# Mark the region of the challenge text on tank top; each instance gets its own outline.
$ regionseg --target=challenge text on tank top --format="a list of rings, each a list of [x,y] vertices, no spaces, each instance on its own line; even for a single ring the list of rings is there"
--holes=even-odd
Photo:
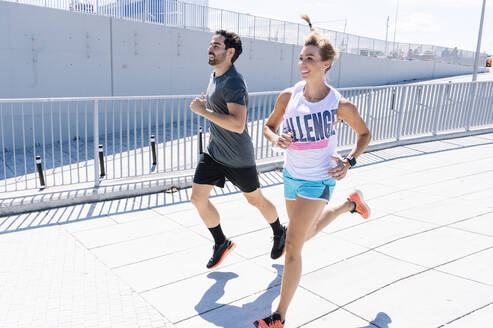
[[[331,159],[331,156],[337,156],[336,148],[337,144],[337,134],[336,130],[337,116],[337,111],[341,94],[331,87],[326,97],[319,102],[313,103],[307,101],[303,95],[303,91],[306,81],[300,81],[294,86],[291,97],[289,101],[284,114],[283,131],[292,133],[293,142],[285,153],[285,167],[294,178],[308,180],[323,180],[329,178],[328,170],[336,166],[336,162]]]

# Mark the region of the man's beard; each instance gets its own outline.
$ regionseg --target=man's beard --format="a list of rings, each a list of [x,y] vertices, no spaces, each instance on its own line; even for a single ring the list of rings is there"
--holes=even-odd
[[[214,54],[209,53],[209,55],[212,55],[213,57],[213,58],[208,60],[208,64],[212,66],[213,66],[217,65],[221,63],[225,60],[226,54],[223,55],[218,57]]]

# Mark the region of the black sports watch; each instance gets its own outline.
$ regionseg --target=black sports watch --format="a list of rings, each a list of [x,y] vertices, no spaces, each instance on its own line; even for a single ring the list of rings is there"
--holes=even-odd
[[[351,168],[355,166],[356,164],[356,159],[352,156],[348,157],[343,158],[345,159],[349,162],[350,166],[349,168]]]

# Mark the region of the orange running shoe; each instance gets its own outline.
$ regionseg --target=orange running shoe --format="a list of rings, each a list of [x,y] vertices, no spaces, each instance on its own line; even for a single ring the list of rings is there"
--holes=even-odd
[[[207,267],[208,269],[212,269],[218,266],[223,260],[230,251],[235,247],[235,243],[228,239],[227,239],[220,245],[214,245],[213,249],[213,253],[212,257],[208,260]]]
[[[267,317],[263,319],[256,320],[253,325],[258,328],[283,328],[285,323],[282,319],[280,314],[276,312],[274,312],[274,313]]]
[[[355,204],[355,208],[351,211],[351,213],[355,213],[356,212],[361,215],[364,219],[367,219],[370,215],[371,210],[370,209],[368,205],[364,202],[364,198],[362,192],[358,190],[356,190],[350,194],[348,198],[348,200],[354,203]]]

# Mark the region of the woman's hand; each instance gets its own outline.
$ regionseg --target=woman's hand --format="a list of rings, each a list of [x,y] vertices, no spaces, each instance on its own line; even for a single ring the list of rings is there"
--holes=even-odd
[[[281,133],[281,135],[276,138],[276,140],[275,145],[280,148],[283,149],[285,149],[289,148],[289,147],[292,142],[292,132],[288,132],[287,134],[285,133]]]
[[[338,157],[331,156],[331,159],[335,161],[337,165],[333,168],[328,170],[328,174],[335,180],[339,180],[343,179],[346,175],[350,165],[349,164],[346,160],[342,160]]]

